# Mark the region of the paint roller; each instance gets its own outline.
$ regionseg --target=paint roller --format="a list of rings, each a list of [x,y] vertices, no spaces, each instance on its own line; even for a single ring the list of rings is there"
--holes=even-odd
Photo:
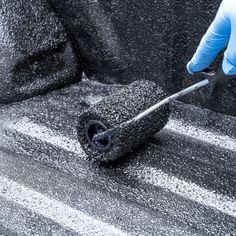
[[[77,129],[78,139],[82,146],[88,157],[103,162],[108,162],[113,161],[135,150],[137,147],[159,131],[167,124],[170,112],[169,105],[171,100],[180,98],[201,88],[213,83],[214,79],[208,78],[168,97],[166,93],[158,86],[154,82],[145,80],[138,80],[122,89],[118,92],[105,98],[92,106],[78,118],[78,124]],[[207,69],[203,73],[211,76],[212,78],[215,73]]]

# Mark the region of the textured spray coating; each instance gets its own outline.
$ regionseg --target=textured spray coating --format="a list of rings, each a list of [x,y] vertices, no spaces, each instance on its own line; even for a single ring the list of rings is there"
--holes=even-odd
[[[111,146],[105,151],[99,151],[92,147],[89,143],[86,136],[86,127],[89,122],[94,121],[98,121],[105,125],[107,129],[113,128],[126,121],[131,119],[140,113],[166,97],[165,92],[152,81],[139,80],[129,85],[117,93],[108,97],[91,107],[83,114],[79,117],[77,130],[78,132],[78,138],[86,153],[88,154],[89,158],[93,158],[104,162],[113,161],[131,152],[146,140],[164,127],[168,120],[169,112],[169,106],[167,105],[163,106],[148,116],[139,121],[130,124],[126,126],[122,126],[111,138]]]
[[[100,1],[80,0],[73,1],[69,0],[50,0],[55,10],[61,18],[64,24],[72,36],[75,43],[78,54],[81,55],[84,62],[84,68],[86,75],[91,78],[95,78],[101,81],[113,83],[116,82],[131,83],[129,78],[133,74],[127,73],[130,70],[128,64],[129,58],[123,45],[124,38],[120,38],[116,31],[116,27],[113,23],[112,14],[108,12],[105,6],[107,4]],[[108,5],[110,3],[106,1]]]
[[[111,224],[110,228],[116,227],[123,230],[129,235],[174,235],[178,236],[187,235],[235,235],[236,229],[235,204],[236,190],[235,186],[236,180],[236,145],[230,145],[236,143],[236,118],[178,102],[173,108],[171,103],[171,114],[168,124],[157,135],[144,145],[140,146],[136,151],[114,163],[107,165],[101,164],[96,161],[88,161],[77,140],[77,118],[92,104],[104,97],[120,91],[122,86],[101,84],[93,81],[85,80],[75,85],[21,102],[13,104],[4,105],[0,106],[0,150],[9,150],[5,155],[0,151],[0,181],[1,185],[0,218],[0,225],[19,235],[47,235],[52,232],[56,235],[87,235],[79,231],[79,227],[84,229],[88,224],[88,220],[79,223],[73,212],[80,212],[102,222],[94,227],[90,225],[88,235],[96,235],[104,221]],[[44,201],[39,202],[38,194],[30,195],[26,188],[33,189],[46,196],[50,204],[50,210],[44,210],[46,205]],[[63,212],[61,207],[52,203],[52,199],[71,206]],[[12,191],[15,185],[3,184],[3,178],[9,178],[7,183],[18,182],[17,192]],[[19,195],[23,197],[20,202],[24,207],[13,201],[20,199]],[[76,231],[70,229],[71,225],[75,225]],[[41,211],[36,214],[34,206]],[[71,207],[74,209],[68,217]],[[56,222],[60,219],[60,225]]]
[[[81,68],[79,64],[71,42],[69,39],[66,31],[59,19],[49,6],[46,1],[42,0],[16,1],[12,0],[2,0],[0,3],[0,103],[5,103],[17,101],[39,95],[51,90],[56,89],[80,80],[81,76]]]
[[[213,20],[220,4],[222,0],[186,0],[182,1],[176,0],[168,1],[146,0],[141,1],[131,0],[99,0],[95,1],[87,0],[50,0],[55,10],[61,18],[65,26],[73,37],[77,53],[82,56],[83,60],[86,62],[84,66],[86,75],[90,78],[111,83],[119,83],[128,84],[142,78],[149,79],[163,87],[171,93],[178,91],[185,87],[188,80],[194,82],[196,75],[190,79],[186,69],[186,65],[193,55],[202,37]],[[190,95],[183,101],[193,104],[231,115],[235,116],[236,112],[235,105],[235,90],[236,83],[225,78],[217,87],[209,102],[208,91],[200,91]],[[216,66],[221,68],[221,62]]]

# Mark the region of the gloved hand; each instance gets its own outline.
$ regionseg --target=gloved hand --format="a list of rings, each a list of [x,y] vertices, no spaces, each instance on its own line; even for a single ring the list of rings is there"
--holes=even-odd
[[[215,19],[202,39],[192,59],[187,65],[187,69],[190,74],[201,71],[209,66],[213,61],[217,55],[223,48],[227,47],[225,52],[222,66],[223,70],[226,75],[236,75],[236,0],[223,0],[217,14]]]

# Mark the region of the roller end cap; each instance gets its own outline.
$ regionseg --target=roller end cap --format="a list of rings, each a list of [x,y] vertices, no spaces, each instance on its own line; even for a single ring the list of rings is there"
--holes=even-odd
[[[103,138],[98,140],[94,139],[97,135],[104,132],[108,130],[108,128],[100,121],[93,120],[88,122],[85,128],[85,132],[86,138],[90,146],[97,151],[101,153],[109,151],[111,147],[112,143],[112,139],[110,135],[107,135],[107,136]]]

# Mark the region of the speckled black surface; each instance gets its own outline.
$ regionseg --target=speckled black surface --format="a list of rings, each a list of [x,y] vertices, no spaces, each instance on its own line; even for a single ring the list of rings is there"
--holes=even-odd
[[[158,1],[154,0],[148,1],[122,0],[106,1],[102,0],[94,1],[87,0],[74,1],[50,0],[50,2],[70,34],[75,46],[77,54],[83,58],[85,72],[88,78],[110,83],[118,83],[127,84],[139,79],[145,79],[152,80],[169,92],[173,93],[186,85],[185,80],[195,80],[188,75],[187,76],[186,65],[196,49],[198,44],[214,17],[221,1],[206,0],[168,1]],[[235,93],[235,86],[233,82],[225,78],[213,94],[211,99],[205,96],[206,92],[191,96],[185,102],[194,104],[231,115],[236,115],[235,106],[236,102]],[[221,68],[221,62],[216,62],[214,68]]]
[[[2,0],[0,4],[0,103],[5,103],[20,100],[44,93],[47,91],[60,88],[73,82],[80,80],[81,74],[81,69],[71,43],[65,29],[57,16],[49,6],[46,1],[42,0],[19,1],[9,0]]]
[[[158,83],[173,89],[179,89],[186,74],[185,66],[187,62],[191,57],[202,36],[213,19],[221,0],[214,1],[210,0],[204,1],[191,0],[185,1],[158,1],[154,0],[148,1],[122,0],[116,0],[108,1],[104,0],[92,1],[88,0],[80,1],[76,1],[50,0],[59,16],[63,19],[64,24],[71,33],[77,46],[78,51],[82,53],[84,60],[86,61],[87,75],[112,82],[114,77],[117,83],[128,83],[138,79],[149,79],[154,80]]]
[[[73,1],[67,0],[48,0],[51,2],[54,9],[62,20],[65,26],[68,30],[76,46],[77,51],[84,61],[84,66],[87,76],[94,78],[100,81],[104,81],[110,83],[118,82],[119,83],[130,83],[131,81],[132,73],[129,73],[130,68],[129,63],[129,56],[124,47],[126,43],[123,38],[120,37],[117,31],[117,25],[113,21],[113,14],[105,7],[118,3],[106,1],[104,2],[100,1],[80,0]]]
[[[99,101],[105,96],[113,94],[121,89],[120,85],[108,85],[87,81],[83,81],[75,85],[18,103],[0,106],[0,180],[6,178],[50,198],[54,202],[58,201],[86,214],[121,230],[127,234],[134,235],[218,235],[235,235],[236,229],[236,218],[231,209],[235,209],[236,158],[236,147],[229,144],[236,144],[235,132],[236,118],[178,102],[171,105],[171,115],[168,123],[152,140],[140,146],[137,150],[127,157],[109,165],[96,162],[88,159],[78,142],[76,128],[79,116],[90,106]],[[53,232],[57,235],[81,235],[79,230],[74,232],[71,228],[47,218],[44,214],[39,214],[33,209],[26,209],[27,204],[23,207],[11,201],[6,201],[1,191],[0,208],[0,225],[18,234],[23,233],[29,235],[33,233],[43,235]],[[233,204],[219,211],[219,207],[224,207],[227,201]],[[72,219],[66,218],[61,214],[62,219],[70,224]],[[169,182],[163,185],[159,185],[168,177]],[[198,202],[199,195],[207,204]],[[178,191],[182,191],[188,195],[183,197]],[[174,186],[174,190],[169,190],[170,186]],[[38,205],[32,201],[34,208]],[[210,197],[217,194],[216,199]],[[84,221],[79,226],[84,227]],[[171,122],[174,129],[170,129]],[[93,232],[97,232],[96,226]]]
[[[92,146],[89,143],[86,137],[86,125],[91,121],[98,121],[105,125],[109,129],[113,128],[133,118],[153,105],[167,97],[165,92],[153,82],[150,81],[140,80],[129,85],[117,93],[113,94],[91,107],[78,118],[78,127],[77,125],[78,138],[88,156],[95,159],[106,162],[113,161],[133,151],[141,144],[164,127],[168,120],[169,114],[169,110],[168,105],[163,106],[148,116],[141,120],[118,128],[115,133],[111,138],[111,146],[108,150],[101,152],[97,150]]]
[[[204,0],[174,1],[160,2],[155,0],[138,2],[133,0],[97,1],[70,1],[39,0],[23,2],[1,1],[1,30],[0,73],[1,77],[0,90],[1,94],[0,103],[21,100],[80,80],[82,67],[89,79],[95,79],[109,83],[123,83],[127,84],[138,79],[144,79],[153,80],[167,91],[172,92],[179,90],[185,85],[185,81],[191,78],[186,73],[186,63],[192,56],[201,38],[213,19],[219,5],[220,1]],[[215,111],[232,115],[236,114],[235,82],[224,78],[214,92],[211,99],[205,98],[204,93],[196,94],[184,101],[209,108]],[[215,67],[220,67],[220,63]]]
[[[122,231],[124,235],[217,235],[236,235],[235,193],[236,185],[236,141],[235,94],[234,81],[222,80],[214,92],[212,103],[209,107],[206,101],[199,99],[208,92],[204,89],[199,95],[195,94],[192,98],[186,97],[186,102],[196,103],[234,116],[226,115],[179,102],[171,105],[171,117],[166,126],[153,138],[125,158],[109,165],[88,160],[77,139],[78,116],[105,96],[113,94],[121,89],[121,85],[107,85],[89,81],[83,81],[75,85],[27,100],[10,104],[0,105],[0,181],[6,180],[5,184],[0,184],[0,233],[14,235],[81,235],[87,220],[82,220],[73,229],[73,211],[85,214],[92,220],[98,220],[98,224],[87,230],[87,235],[99,234],[100,224],[107,223],[109,230],[113,227]],[[83,50],[83,59],[87,62],[86,72],[90,77],[109,82],[128,83],[139,78],[155,80],[159,85],[163,84],[172,90],[182,86],[182,78],[187,79],[185,69],[186,61],[190,58],[207,26],[212,20],[220,1],[197,0],[185,1],[137,1],[133,0],[91,1],[53,1],[52,7],[58,14],[53,13],[45,1],[9,1],[0,1],[0,53],[6,53],[0,59],[1,74],[0,87],[2,101],[18,100],[38,93],[34,86],[39,84],[43,91],[52,74],[57,87],[57,83],[64,74],[77,72],[78,63],[74,62],[75,49],[71,53],[71,44],[68,40],[66,30],[76,49],[77,57]],[[52,64],[40,62],[40,69],[23,56],[30,54],[34,59],[35,53],[47,51],[49,56],[54,54],[58,47],[58,39],[61,45],[68,45],[59,55],[68,67],[60,67],[59,74],[51,72]],[[21,88],[19,83],[14,87],[13,76],[12,68],[17,64],[21,74],[30,74],[29,79],[21,80],[31,84],[20,95],[14,91]],[[49,198],[55,214],[47,216],[47,211],[37,212],[44,207],[37,199],[37,193]],[[22,199],[20,204],[15,202],[18,196],[6,183],[17,183],[19,193],[27,199],[30,190],[37,191],[32,196],[30,204]],[[69,209],[69,217],[63,217],[68,210],[57,212],[58,201]],[[7,26],[12,26],[11,22],[15,22],[16,31],[9,31]],[[94,43],[88,41],[90,37],[101,38]],[[85,19],[82,24],[82,30],[77,26],[81,24],[77,17]],[[43,74],[36,84],[31,79]],[[89,58],[98,59],[99,63],[95,63]],[[5,9],[13,15],[4,14]],[[7,32],[11,32],[11,41]],[[70,58],[64,57],[63,51]],[[28,69],[27,64],[34,65]],[[42,73],[44,66],[46,75]],[[59,19],[61,18],[66,31]],[[90,46],[86,47],[86,40]],[[32,76],[32,70],[36,75]]]
[[[0,235],[5,236],[16,236],[17,234],[12,232],[8,229],[0,225]]]

